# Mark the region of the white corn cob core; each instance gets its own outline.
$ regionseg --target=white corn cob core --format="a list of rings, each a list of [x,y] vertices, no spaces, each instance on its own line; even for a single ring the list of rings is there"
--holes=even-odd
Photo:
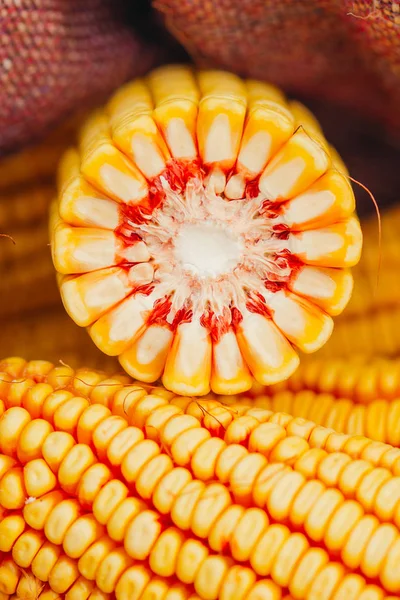
[[[300,362],[294,348],[313,353],[326,342],[332,331],[332,316],[342,311],[350,296],[353,282],[348,268],[358,262],[362,237],[354,211],[354,198],[339,161],[331,157],[329,147],[314,121],[300,104],[288,105],[280,92],[267,84],[241,80],[228,72],[194,72],[188,67],[165,67],[151,73],[145,81],[134,81],[117,92],[104,111],[96,112],[82,130],[79,152],[69,151],[61,164],[59,204],[52,217],[53,255],[65,307],[77,324],[87,327],[93,340],[106,354],[118,355],[123,368],[139,380],[151,382],[161,377],[166,387],[180,394],[206,394],[211,387],[216,393],[233,394],[248,390],[254,378],[266,385],[288,378]]]

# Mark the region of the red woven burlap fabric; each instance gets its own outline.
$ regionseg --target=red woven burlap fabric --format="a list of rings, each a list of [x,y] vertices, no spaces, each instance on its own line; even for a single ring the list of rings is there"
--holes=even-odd
[[[154,4],[165,16],[166,25],[200,64],[215,65],[235,71],[243,75],[271,80],[289,91],[340,103],[347,106],[362,109],[379,118],[389,125],[400,126],[400,0],[155,0]]]
[[[92,103],[113,90],[129,77],[145,72],[154,62],[154,54],[144,42],[139,43],[136,33],[126,23],[119,0],[0,0],[0,154],[18,148],[39,136],[73,109],[85,103]]]
[[[400,0],[153,0],[153,17],[155,23],[161,15],[166,27],[185,48],[197,63],[230,69],[244,75],[274,81],[289,91],[363,113],[385,125],[391,133],[400,132]],[[142,11],[147,0],[132,0],[121,4],[130,7],[130,27],[117,0],[0,0],[0,152],[4,153],[30,140],[83,101],[96,99],[109,92],[127,78],[142,73],[159,60],[149,48],[161,44],[157,29],[143,32],[135,21],[135,10]],[[168,50],[161,48],[162,60],[169,60]],[[139,43],[135,31],[135,25],[143,37]]]

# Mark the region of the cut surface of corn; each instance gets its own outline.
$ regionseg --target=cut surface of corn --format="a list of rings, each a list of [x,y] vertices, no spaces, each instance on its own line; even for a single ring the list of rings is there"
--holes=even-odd
[[[105,373],[84,369],[75,370],[43,361],[28,361],[15,357],[0,362],[0,395],[2,404],[0,422],[0,592],[5,599],[14,594],[19,598],[33,587],[40,600],[66,599],[245,600],[315,599],[390,600],[400,596],[399,554],[400,550],[400,450],[357,436],[346,436],[289,415],[237,404],[233,409],[217,401],[176,396],[162,387],[140,386],[124,376],[107,377]]]
[[[60,165],[58,201],[51,216],[52,253],[65,308],[77,324],[87,328],[93,341],[106,355],[117,356],[127,373],[146,383],[161,378],[166,388],[183,395],[215,393],[234,394],[250,388],[252,377],[267,385],[286,379],[300,364],[296,348],[308,354],[323,346],[332,333],[333,317],[341,312],[352,294],[352,277],[349,269],[359,261],[362,237],[354,206],[354,196],[341,164],[306,109],[290,103],[272,86],[219,71],[198,71],[180,65],[161,68],[120,88],[104,108],[93,113],[81,130],[78,148],[67,151]]]

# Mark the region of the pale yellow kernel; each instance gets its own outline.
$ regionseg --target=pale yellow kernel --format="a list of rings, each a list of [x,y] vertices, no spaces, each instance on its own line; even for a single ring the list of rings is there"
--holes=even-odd
[[[253,570],[239,565],[235,565],[229,569],[228,575],[224,578],[219,594],[219,600],[243,600],[248,597],[248,594],[255,584],[256,580],[256,576]]]
[[[42,457],[42,447],[49,434],[53,432],[53,428],[49,422],[42,419],[35,419],[27,424],[23,430],[18,441],[17,452],[17,457],[20,462],[25,463]]]
[[[82,507],[87,509],[91,508],[95,499],[102,488],[112,477],[112,472],[107,466],[102,463],[96,463],[87,469],[79,481],[76,493]]]
[[[75,582],[65,595],[65,600],[87,600],[95,587],[95,583],[86,579],[81,575]]]
[[[80,558],[78,562],[78,567],[81,574],[88,580],[95,580],[98,567],[109,553],[116,547],[116,543],[107,536],[105,536],[90,546],[90,547]]]
[[[284,543],[279,552],[272,566],[271,575],[273,581],[284,588],[288,587],[292,579],[292,576],[301,559],[309,548],[309,543],[306,537],[300,533],[293,533]]]
[[[25,522],[22,516],[17,514],[13,514],[2,518],[0,522],[0,552],[10,552],[16,540],[23,532],[25,528]]]
[[[92,404],[83,412],[78,422],[77,427],[76,434],[78,442],[82,444],[92,445],[93,432],[101,422],[111,416],[111,410],[102,404]]]
[[[23,568],[29,568],[35,556],[45,542],[45,535],[41,532],[27,530],[16,541],[12,549],[12,557],[17,565]]]
[[[333,489],[326,489],[311,509],[304,523],[304,529],[308,536],[314,541],[321,541],[325,534],[328,523],[334,514],[343,502],[344,500],[343,496],[340,491]]]
[[[143,468],[140,472],[135,485],[137,493],[144,499],[150,499],[157,485],[165,476],[168,473],[173,469],[173,463],[170,457],[166,454],[159,454],[150,460]]]
[[[120,577],[115,590],[115,595],[117,600],[124,600],[129,598],[129,600],[144,600],[146,597],[146,591],[151,582],[151,574],[148,569],[141,565],[134,565],[127,569]],[[162,598],[162,596],[157,596],[157,589],[161,591],[165,588],[159,586],[154,588],[154,596],[148,596],[149,600],[158,600],[159,597]]]
[[[151,551],[149,559],[149,563],[151,570],[159,576],[169,577],[174,576],[179,552],[185,540],[185,534],[177,528],[171,527],[160,534]]]
[[[6,472],[0,481],[0,507],[11,510],[21,509],[23,507],[28,496],[24,483],[23,469],[20,467],[14,467]]]
[[[93,503],[92,510],[95,517],[99,523],[106,525],[113,513],[128,495],[128,488],[124,483],[117,479],[113,479],[104,485],[96,497]]]
[[[109,444],[117,434],[128,427],[128,423],[123,417],[112,415],[101,421],[93,431],[92,440],[93,445],[96,449],[96,453],[100,461],[103,461],[106,457]]]
[[[171,510],[171,518],[175,525],[176,525],[183,530],[189,530],[195,508],[201,496],[207,487],[204,482],[197,480],[193,480],[188,482],[186,486],[182,489],[172,505]]]
[[[122,462],[121,471],[124,478],[128,483],[132,483],[136,481],[140,472],[143,468],[151,459],[160,454],[160,447],[154,440],[145,439],[133,447],[125,456]]]
[[[55,506],[56,506],[65,499],[65,494],[60,490],[55,490],[34,500],[32,500],[26,503],[23,510],[23,516],[27,524],[34,529],[39,530],[43,529],[48,517]]]
[[[51,589],[60,594],[62,594],[66,592],[78,578],[80,574],[78,568],[76,561],[66,556],[60,556],[50,572],[48,580]]]
[[[265,511],[258,508],[248,508],[241,517],[233,531],[230,541],[230,547],[232,556],[235,560],[243,562],[248,561],[261,536],[266,530],[269,525],[269,520]]]
[[[230,444],[222,451],[218,458],[215,469],[215,474],[218,479],[221,483],[227,483],[232,471],[235,466],[242,458],[248,454],[248,450],[243,446],[239,444]]]
[[[8,409],[0,418],[0,452],[11,457],[16,457],[17,453],[18,443],[21,434],[26,425],[31,421],[31,416],[26,409],[16,406],[15,406]]]
[[[60,465],[64,458],[75,445],[75,441],[71,434],[59,431],[50,433],[45,440],[42,449],[42,455],[44,459],[54,473],[57,473]]]
[[[329,562],[328,554],[321,548],[309,548],[303,556],[294,571],[289,586],[289,590],[294,598],[307,598],[313,583],[316,577]]]
[[[193,456],[199,447],[204,443],[211,438],[210,432],[203,428],[198,429],[192,429],[184,432],[175,439],[171,447],[171,455],[175,463],[181,467],[190,465]]]
[[[162,530],[162,526],[159,515],[154,511],[148,510],[144,510],[133,518],[126,530],[124,538],[124,547],[129,556],[137,560],[144,560],[148,558],[153,547],[160,535]]]
[[[248,455],[243,457],[234,467],[231,472],[229,480],[229,486],[235,500],[239,503],[244,505],[248,505],[252,503],[253,493],[254,488],[257,478],[267,464],[267,460],[262,454],[256,453],[249,453]]]
[[[222,556],[213,555],[207,557],[201,565],[194,582],[195,591],[205,600],[218,600],[220,590],[223,581],[227,574],[230,566],[232,565],[232,561],[227,558]]]
[[[104,593],[112,593],[115,589],[118,581],[124,571],[132,565],[132,558],[121,548],[111,551],[101,562],[96,572],[96,584]]]
[[[192,539],[187,539],[182,545],[179,552],[176,564],[176,575],[182,583],[191,584],[194,582],[198,571],[201,565],[209,554],[209,551],[205,545],[200,540]]]
[[[40,458],[41,459],[35,459],[27,463],[24,467],[23,471],[25,488],[28,496],[36,498],[45,494],[53,490],[57,484],[57,480],[54,474],[44,460]]]
[[[113,512],[107,523],[107,531],[110,537],[114,540],[121,542],[123,541],[125,536],[127,527],[134,517],[146,508],[145,504],[137,498],[128,497],[123,500]]]
[[[225,442],[219,438],[210,438],[205,441],[198,447],[196,449],[192,457],[191,464],[191,468],[195,477],[203,481],[206,481],[213,478],[215,473],[215,466],[219,456],[226,446]]]
[[[271,490],[267,500],[266,506],[269,513],[273,519],[279,522],[286,520],[291,510],[292,505],[297,495],[305,485],[306,481],[303,474],[292,471],[284,475]]]
[[[66,499],[55,506],[50,513],[44,526],[44,531],[48,540],[55,544],[62,544],[68,529],[79,517],[81,513],[81,508],[78,501],[74,499]]]
[[[61,553],[61,547],[53,544],[49,542],[45,542],[33,560],[31,566],[32,573],[39,579],[44,582],[47,582],[50,574],[58,559]]]
[[[215,523],[210,532],[208,539],[210,547],[217,552],[225,552],[229,547],[231,539],[241,519],[245,513],[244,507],[236,504],[233,504],[226,509]]]
[[[158,484],[154,491],[152,499],[153,504],[158,511],[162,514],[168,514],[171,510],[173,504],[181,492],[192,479],[190,471],[182,467],[176,467],[165,476]]]
[[[116,466],[121,465],[126,455],[133,447],[144,439],[144,435],[142,431],[135,427],[128,427],[128,428],[121,430],[111,441],[107,449],[107,458],[111,465]]]
[[[93,515],[88,514],[80,517],[68,528],[63,541],[63,549],[68,556],[72,558],[80,558],[88,548],[104,534],[104,528],[101,524],[97,522]]]
[[[273,524],[261,535],[250,557],[250,564],[257,574],[264,577],[270,574],[274,561],[283,545],[286,542],[290,535],[290,531],[286,526],[278,524]]]

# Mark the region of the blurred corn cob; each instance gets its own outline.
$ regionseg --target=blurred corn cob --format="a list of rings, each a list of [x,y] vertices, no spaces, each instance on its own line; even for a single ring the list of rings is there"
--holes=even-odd
[[[381,248],[379,244],[377,221],[376,216],[362,222],[364,239],[363,250],[360,262],[354,267],[354,287],[352,296],[345,312],[337,318],[335,328],[329,341],[320,351],[319,356],[335,357],[345,356],[350,357],[355,354],[362,354],[372,357],[377,355],[396,356],[400,354],[400,279],[398,275],[400,260],[398,233],[400,225],[400,209],[395,206],[382,213],[382,229]],[[382,258],[379,266],[379,257]]]
[[[66,147],[72,143],[75,139],[77,129],[81,124],[87,115],[87,111],[76,111],[73,115],[64,121],[43,139],[35,144],[28,146],[20,151],[1,158],[0,163],[0,193],[13,188],[31,183],[36,184],[43,181],[54,180],[57,165]]]
[[[0,567],[0,581],[6,594],[16,593],[21,567],[68,600],[87,598],[96,585],[103,600],[135,598],[194,600],[250,600],[311,599],[394,600],[400,592],[399,554],[400,550],[400,449],[352,436],[341,435],[311,422],[263,409],[250,409],[240,404],[229,408],[216,401],[176,396],[160,387],[140,386],[118,376],[108,379],[106,374],[83,369],[55,368],[51,363],[10,358],[1,362],[0,477],[0,551],[5,552]]]

